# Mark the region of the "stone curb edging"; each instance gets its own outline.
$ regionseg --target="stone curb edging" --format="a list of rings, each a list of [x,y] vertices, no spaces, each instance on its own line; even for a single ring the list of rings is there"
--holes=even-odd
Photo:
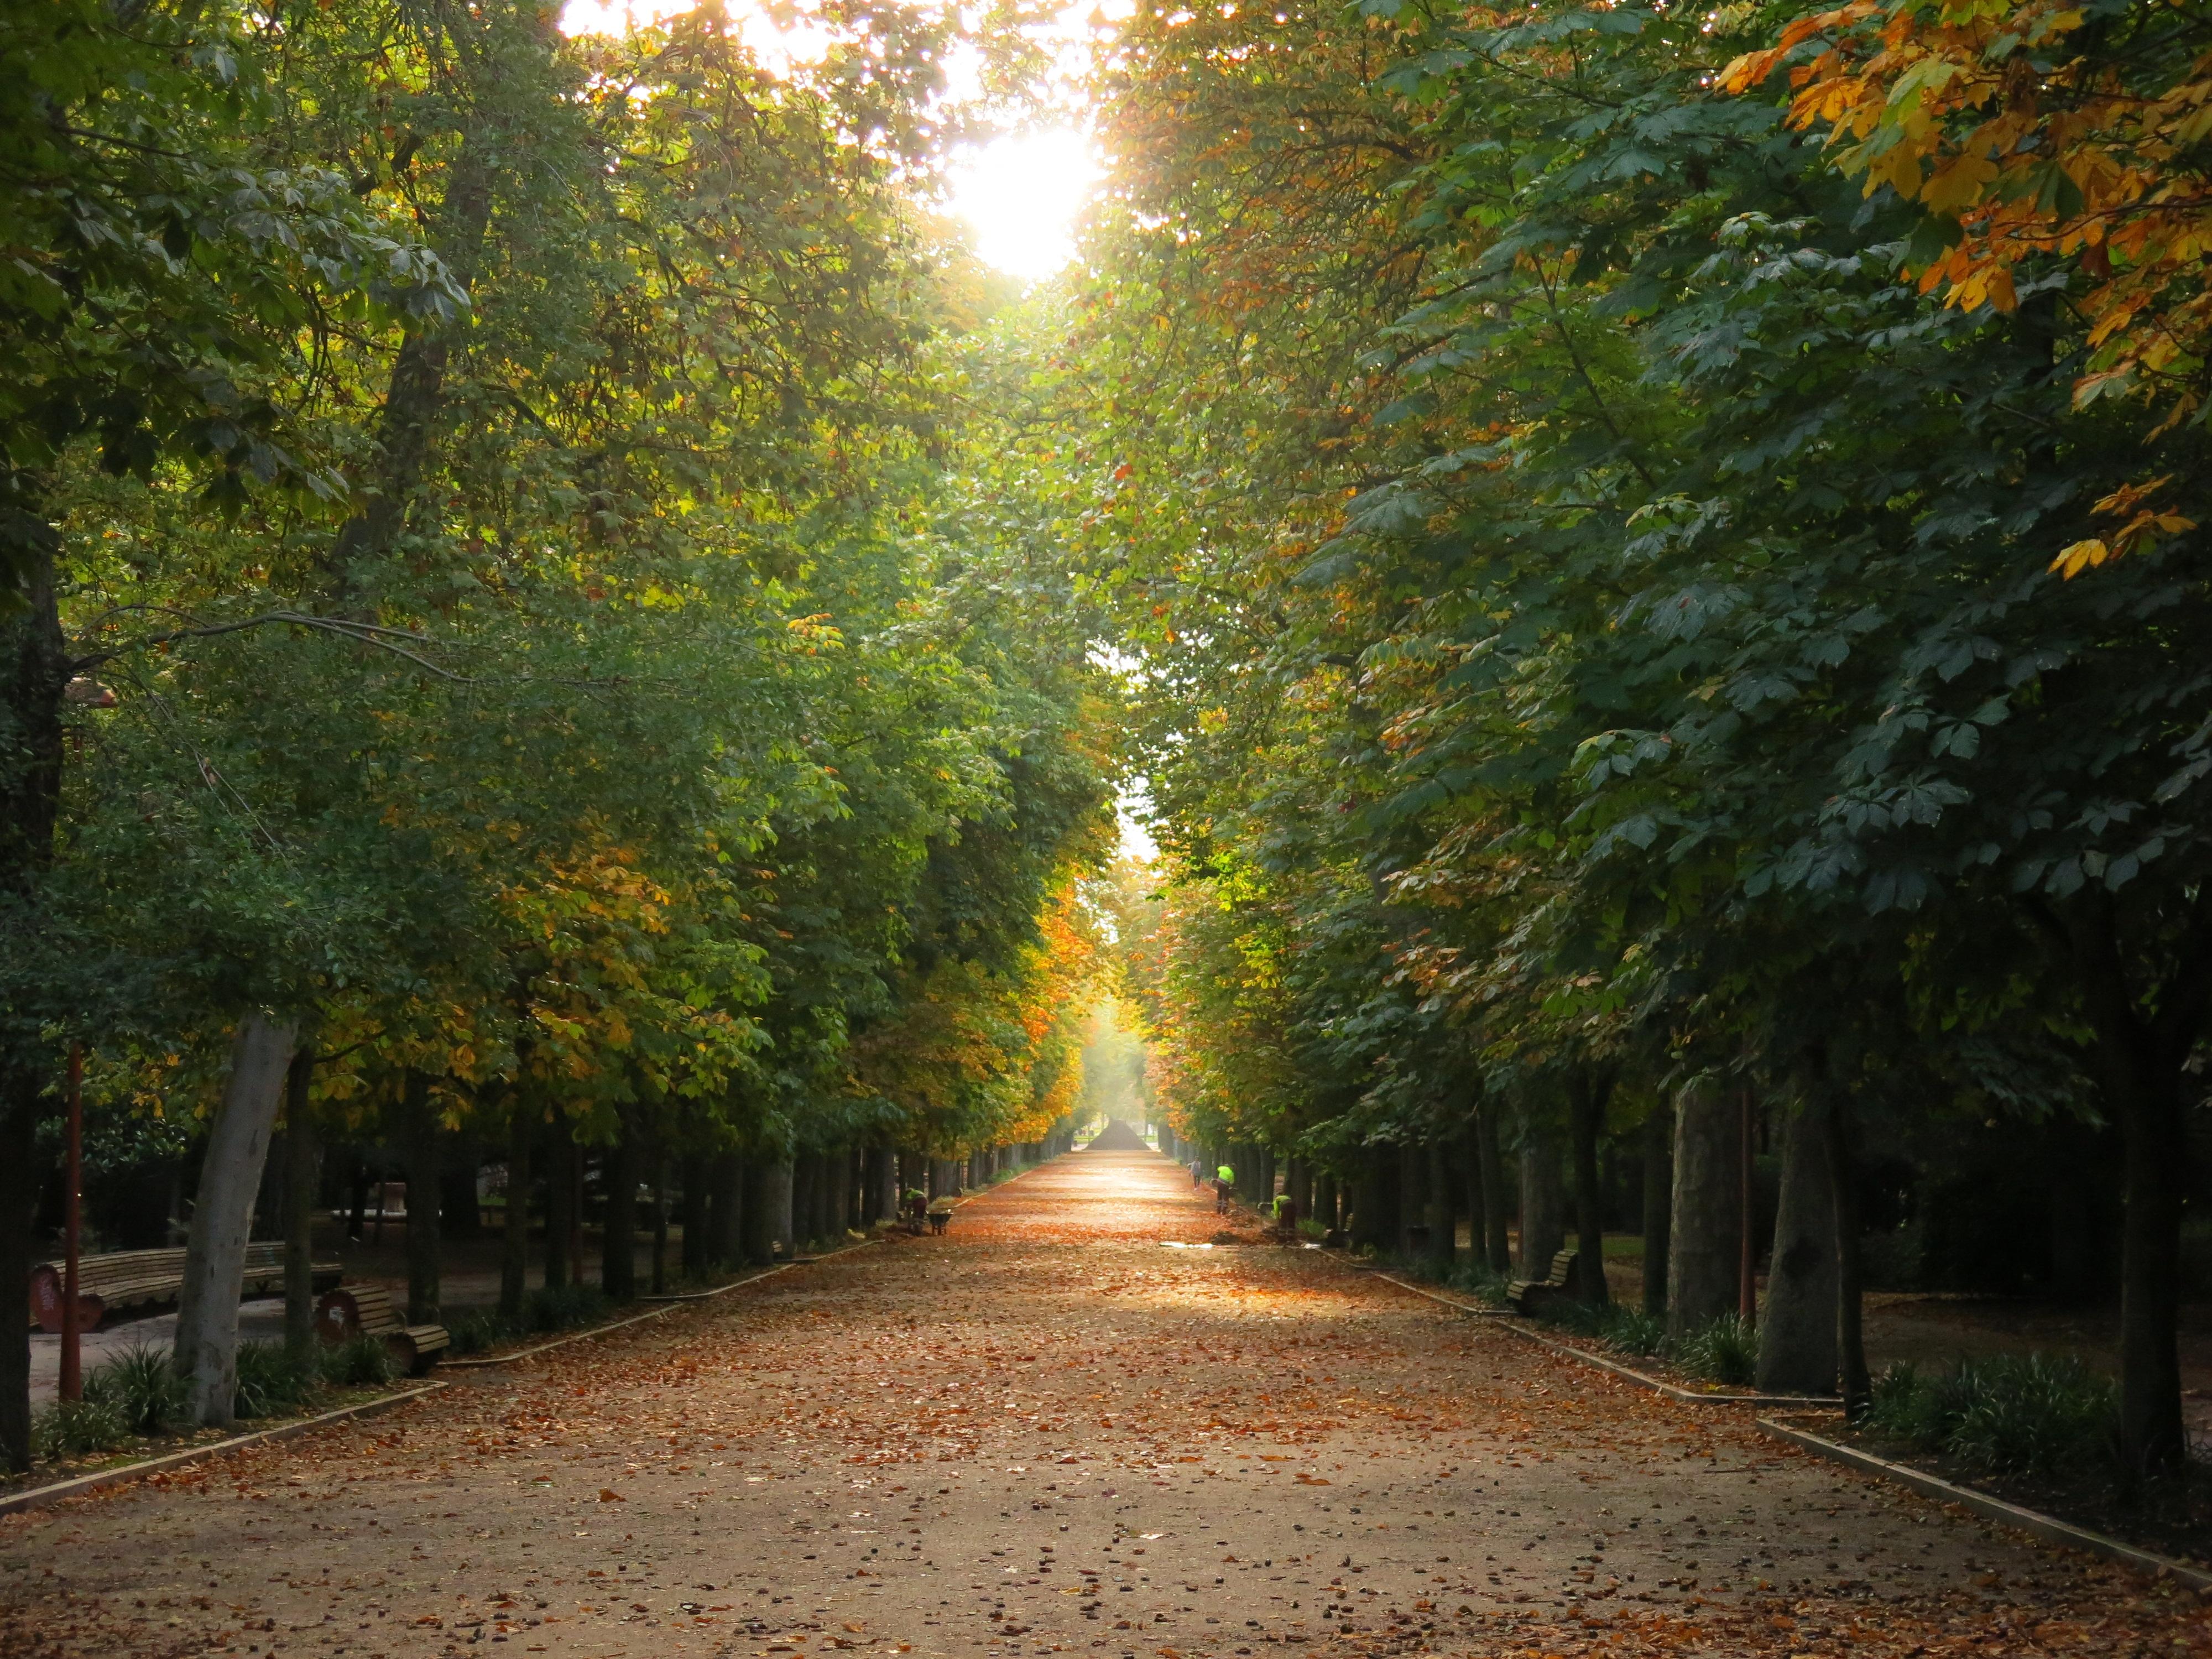
[[[1894,1462],[1768,1417],[1755,1419],[1756,1426],[1765,1434],[1809,1453],[1907,1487],[1939,1502],[1960,1506],[1982,1517],[2028,1534],[2043,1542],[2064,1546],[2161,1577],[2170,1577],[2203,1592],[2212,1592],[2212,1571],[2169,1558],[1900,1463]]]
[[[607,1323],[570,1333],[528,1347],[495,1355],[461,1357],[440,1362],[443,1369],[478,1369],[513,1364],[578,1342],[595,1339],[629,1326],[664,1316],[692,1304],[718,1297],[786,1272],[879,1243],[875,1238],[851,1243],[817,1256],[776,1264],[749,1276],[704,1292],[658,1298],[663,1304]]]
[[[1498,1321],[1506,1329],[1528,1341],[1606,1370],[1648,1390],[1686,1404],[1815,1408],[1842,1404],[1838,1397],[1735,1392],[1702,1393],[1683,1388],[1598,1354],[1564,1343],[1531,1327],[1509,1311],[1459,1302],[1376,1269],[1366,1269],[1373,1277],[1472,1316]]]
[[[0,1498],[0,1516],[25,1512],[112,1486],[136,1480],[192,1463],[290,1437],[344,1421],[378,1415],[440,1391],[447,1385],[433,1381],[398,1392],[292,1422],[80,1476]]]

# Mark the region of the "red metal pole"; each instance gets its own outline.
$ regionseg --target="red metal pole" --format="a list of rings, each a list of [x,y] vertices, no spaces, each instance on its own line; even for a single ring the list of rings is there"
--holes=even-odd
[[[69,1061],[67,1111],[64,1229],[64,1263],[58,1393],[63,1400],[76,1401],[82,1399],[80,1310],[80,1241],[82,1152],[82,1062],[81,1047],[72,1042]]]

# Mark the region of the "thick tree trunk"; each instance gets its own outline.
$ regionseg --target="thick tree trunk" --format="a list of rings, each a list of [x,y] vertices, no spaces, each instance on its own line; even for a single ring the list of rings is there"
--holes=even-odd
[[[499,1310],[510,1319],[520,1315],[527,1293],[528,1239],[532,1180],[532,1152],[538,1128],[538,1114],[518,1099],[510,1124]]]
[[[712,1164],[714,1184],[708,1258],[714,1267],[726,1271],[761,1258],[752,1244],[752,1230],[761,1214],[760,1192],[751,1162],[734,1152],[720,1154]]]
[[[1505,1164],[1500,1143],[1499,1108],[1495,1100],[1481,1103],[1475,1115],[1476,1146],[1480,1176],[1484,1189],[1483,1212],[1486,1236],[1480,1254],[1492,1273],[1503,1276],[1511,1271],[1509,1228],[1511,1219]]]
[[[623,1121],[617,1125],[617,1138],[604,1156],[603,1177],[605,1196],[602,1234],[601,1285],[608,1296],[617,1302],[629,1302],[635,1297],[637,1136],[633,1126]]]
[[[241,1019],[234,1037],[222,1097],[208,1137],[187,1244],[177,1321],[173,1362],[188,1385],[188,1419],[206,1425],[227,1426],[234,1418],[238,1314],[253,1200],[258,1190],[295,1042],[295,1028],[255,1010]]]
[[[11,1473],[28,1469],[31,1459],[29,1383],[30,1366],[28,1281],[33,1255],[33,1228],[40,1195],[42,1172],[36,1156],[36,1128],[41,1104],[35,1079],[20,1072],[0,1073],[0,1460]]]
[[[1592,1304],[1607,1304],[1611,1298],[1604,1266],[1603,1191],[1600,1180],[1599,1146],[1613,1085],[1612,1078],[1578,1068],[1570,1079],[1569,1087],[1575,1172],[1577,1262],[1577,1289],[1581,1300]]]
[[[2149,1474],[2182,1468],[2187,1448],[2180,1404],[2181,1382],[2178,1353],[2180,1238],[2188,1160],[2178,1068],[2142,1079],[2142,1087],[2121,1117],[2124,1161],[2125,1202],[2121,1256],[2121,1446],[2130,1468]]]
[[[1862,1231],[1849,1103],[1829,1090],[1825,1090],[1826,1109],[1820,1113],[1832,1196],[1836,1261],[1837,1359],[1846,1418],[1854,1422],[1863,1417],[1871,1400],[1871,1383],[1863,1344],[1860,1243]]]
[[[62,784],[64,749],[63,708],[69,672],[53,564],[58,540],[37,518],[42,504],[26,490],[9,504],[21,509],[27,530],[20,605],[0,605],[0,902],[21,905],[19,938],[33,939],[38,927],[34,880],[52,862]],[[9,1023],[16,1036],[0,1035],[0,1457],[14,1470],[29,1467],[28,1281],[40,1174],[35,1158],[35,1133],[55,1067],[55,1057],[35,1036],[36,1018]]]
[[[1681,1090],[1677,1102],[1671,1206],[1668,1306],[1668,1334],[1680,1340],[1737,1309],[1739,1236],[1738,1115],[1735,1101],[1717,1079],[1694,1080]]]
[[[1397,1162],[1398,1225],[1394,1240],[1394,1249],[1401,1258],[1409,1261],[1427,1255],[1427,1233],[1431,1170],[1425,1146],[1410,1142],[1398,1147]]]
[[[1825,1104],[1816,1098],[1803,1102],[1784,1125],[1784,1158],[1766,1302],[1759,1331],[1758,1385],[1762,1390],[1826,1394],[1836,1388],[1839,1334],[1833,1186],[1828,1168]]]
[[[405,1255],[408,1274],[407,1318],[411,1324],[437,1322],[441,1302],[441,1216],[443,1164],[441,1126],[430,1102],[428,1075],[410,1069],[405,1075],[402,1127],[408,1188],[405,1233]]]
[[[566,1115],[556,1112],[550,1129],[546,1176],[546,1219],[542,1282],[548,1290],[563,1289],[580,1275],[571,1255],[576,1184],[575,1166],[580,1156]]]
[[[771,1166],[763,1157],[752,1154],[736,1165],[742,1198],[736,1210],[741,1223],[741,1254],[743,1261],[754,1265],[766,1265],[774,1261],[779,1237],[776,1229],[777,1218],[771,1200]]]
[[[853,1152],[849,1149],[841,1149],[833,1154],[830,1166],[831,1185],[830,1206],[833,1222],[829,1231],[832,1243],[842,1245],[852,1224],[854,1186],[853,1176]]]
[[[1425,1219],[1428,1229],[1427,1255],[1430,1271],[1440,1277],[1449,1274],[1454,1266],[1456,1245],[1457,1206],[1455,1200],[1457,1186],[1447,1143],[1431,1142],[1425,1149],[1429,1165]]]
[[[320,1153],[309,1093],[314,1060],[312,1049],[303,1047],[295,1054],[288,1070],[285,1112],[287,1152],[284,1273],[286,1346],[295,1354],[312,1354],[317,1343],[314,1313],[313,1224],[320,1173]]]
[[[1658,1315],[1666,1311],[1671,1227],[1672,1148],[1674,1131],[1673,1103],[1662,1097],[1650,1110],[1645,1121],[1643,1137],[1643,1309],[1647,1314]]]
[[[708,1262],[708,1171],[713,1166],[707,1161],[695,1155],[684,1161],[680,1218],[683,1235],[680,1255],[682,1272],[686,1277],[695,1279],[706,1273]]]
[[[793,1257],[799,1254],[793,1224],[793,1165],[787,1158],[779,1158],[765,1165],[763,1170],[763,1210],[770,1251]]]
[[[1547,1274],[1553,1257],[1565,1245],[1565,1205],[1559,1147],[1548,1127],[1532,1120],[1525,1123],[1520,1160],[1520,1248],[1518,1267],[1522,1278],[1542,1279]]]

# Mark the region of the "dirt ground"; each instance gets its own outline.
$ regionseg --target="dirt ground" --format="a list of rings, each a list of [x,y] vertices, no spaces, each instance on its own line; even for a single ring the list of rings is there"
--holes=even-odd
[[[1178,1170],[1152,1153],[1083,1154],[1064,1158],[963,1207],[947,1237],[855,1249],[643,1326],[515,1366],[464,1374],[424,1404],[0,1524],[0,1655],[447,1656],[479,1644],[587,1659],[763,1659],[843,1650],[955,1659],[1072,1653],[1121,1659],[1313,1654],[2212,1655],[2212,1601],[2020,1539],[1761,1440],[1740,1413],[1670,1404],[1308,1251],[1256,1245],[1194,1249],[1220,1225]]]

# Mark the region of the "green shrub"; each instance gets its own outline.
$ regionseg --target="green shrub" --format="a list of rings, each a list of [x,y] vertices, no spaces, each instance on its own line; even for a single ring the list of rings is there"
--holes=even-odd
[[[1304,1238],[1316,1241],[1324,1240],[1327,1237],[1328,1230],[1325,1224],[1314,1218],[1307,1217],[1296,1223],[1296,1230],[1299,1236]]]
[[[1508,1278],[1495,1272],[1484,1262],[1469,1262],[1455,1266],[1443,1279],[1447,1287],[1472,1296],[1490,1304],[1502,1307],[1507,1305]]]
[[[56,1401],[38,1413],[32,1425],[33,1447],[35,1455],[49,1459],[111,1450],[122,1447],[133,1437],[120,1410],[111,1401],[88,1397],[78,1401]]]
[[[164,1433],[182,1419],[189,1404],[189,1383],[175,1369],[169,1350],[145,1342],[129,1348],[85,1376],[84,1398],[112,1407],[129,1432],[149,1436]]]
[[[599,1287],[586,1283],[559,1287],[543,1287],[531,1292],[526,1299],[524,1319],[526,1328],[533,1332],[556,1332],[601,1322],[609,1316],[614,1304]]]
[[[477,1354],[527,1333],[519,1322],[493,1310],[470,1309],[454,1312],[444,1319],[451,1338],[451,1352],[457,1356]]]
[[[400,1366],[381,1338],[372,1334],[358,1334],[345,1341],[323,1349],[320,1359],[320,1372],[325,1382],[340,1387],[382,1386],[392,1381],[399,1374]]]
[[[1926,1449],[1944,1452],[1986,1472],[2051,1475],[2110,1456],[2118,1427],[2115,1386],[2074,1356],[2026,1355],[2001,1355],[1962,1360],[1946,1372],[1924,1373],[1908,1364],[1893,1365],[1876,1382],[1867,1420],[1871,1425]]]
[[[1753,1382],[1756,1375],[1757,1340],[1753,1326],[1737,1313],[1721,1316],[1683,1341],[1673,1357],[1687,1370],[1711,1381],[1729,1385],[1745,1385]]]
[[[1631,1356],[1646,1357],[1658,1354],[1665,1342],[1666,1327],[1665,1316],[1614,1303],[1604,1310],[1598,1334],[1611,1347]]]
[[[312,1358],[297,1355],[281,1341],[256,1341],[239,1345],[234,1412],[240,1419],[263,1418],[295,1413],[306,1405],[320,1381],[320,1366]]]

